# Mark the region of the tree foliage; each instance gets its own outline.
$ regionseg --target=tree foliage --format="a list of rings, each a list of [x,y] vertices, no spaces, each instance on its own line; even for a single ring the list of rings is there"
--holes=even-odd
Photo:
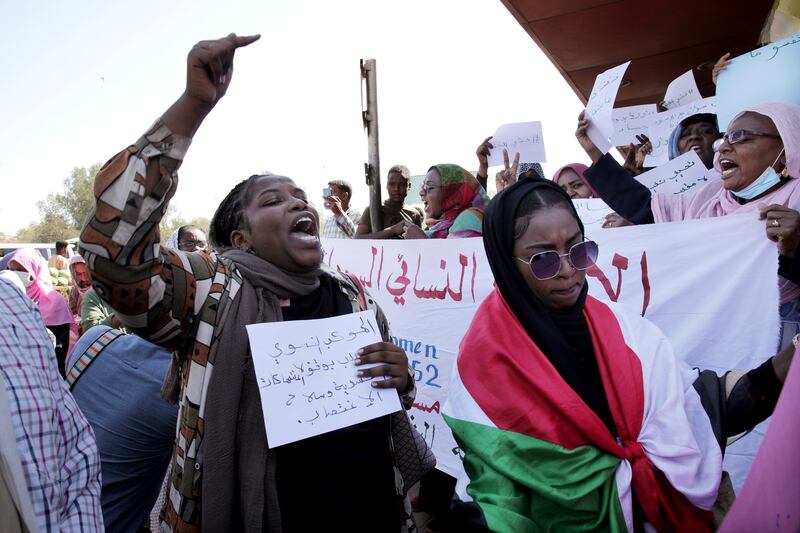
[[[64,180],[62,193],[48,194],[46,198],[37,203],[40,217],[40,221],[20,230],[16,235],[17,239],[26,242],[52,242],[77,237],[85,220],[89,214],[94,203],[93,185],[95,177],[101,166],[100,162],[88,167],[75,167],[68,178]]]
[[[188,225],[194,225],[200,228],[207,233],[210,225],[210,220],[205,217],[197,217],[187,220],[182,217],[178,209],[172,205],[168,205],[167,211],[162,219],[159,227],[161,240],[162,245],[166,243],[172,233],[178,230],[181,226]]]
[[[62,192],[48,194],[46,198],[37,203],[40,217],[38,222],[20,230],[15,237],[19,240],[26,242],[53,242],[77,237],[91,211],[95,201],[93,187],[95,178],[101,167],[100,162],[87,167],[75,167],[68,178],[64,179]],[[166,242],[170,235],[181,226],[189,224],[195,225],[207,232],[210,222],[208,218],[198,217],[188,220],[183,218],[177,208],[170,205],[160,224],[160,231],[162,243]]]

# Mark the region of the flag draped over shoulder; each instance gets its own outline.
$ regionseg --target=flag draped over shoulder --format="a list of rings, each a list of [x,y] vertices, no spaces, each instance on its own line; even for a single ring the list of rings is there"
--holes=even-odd
[[[597,415],[572,390],[524,330],[496,289],[481,305],[461,345],[454,380],[444,415],[465,455],[464,463],[470,482],[467,491],[481,507],[492,531],[558,531],[633,530],[632,490],[650,523],[659,530],[708,531],[713,520],[710,510],[716,498],[721,475],[721,454],[706,414],[692,385],[697,373],[676,360],[663,334],[650,322],[588,297],[584,310],[617,435],[612,435]]]

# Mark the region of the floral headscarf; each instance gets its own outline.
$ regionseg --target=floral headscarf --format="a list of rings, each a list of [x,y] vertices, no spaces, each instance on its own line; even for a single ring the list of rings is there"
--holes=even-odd
[[[448,164],[439,164],[430,168],[436,169],[441,178],[441,205],[442,217],[432,226],[426,232],[429,238],[448,238],[451,228],[457,217],[467,210],[471,210],[476,215],[468,228],[463,229],[476,235],[458,235],[462,236],[479,236],[482,232],[481,227],[483,212],[489,202],[489,197],[472,174],[458,165]]]

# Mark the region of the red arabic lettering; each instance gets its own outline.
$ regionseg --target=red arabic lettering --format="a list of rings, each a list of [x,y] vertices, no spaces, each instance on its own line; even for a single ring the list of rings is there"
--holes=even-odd
[[[430,407],[422,403],[412,403],[412,407],[419,409],[428,413],[434,412],[435,411],[438,415],[440,412],[440,401],[435,401]]]
[[[453,300],[457,302],[462,300],[463,286],[464,277],[465,271],[469,261],[467,257],[462,254],[459,254],[459,262],[461,266],[461,271],[459,281],[459,288],[458,292],[453,291],[450,287],[449,282],[449,273],[447,279],[447,290],[450,296]]]
[[[400,276],[396,277],[394,281],[400,284],[399,288],[390,286],[390,280],[387,278],[386,288],[387,292],[394,296],[394,302],[400,305],[404,305],[405,303],[404,293],[410,283],[410,279],[406,276],[408,269],[407,264],[404,260],[404,256],[402,254],[398,254],[398,259],[401,263],[401,268],[402,272]]]
[[[372,288],[372,283],[373,275],[375,264],[375,259],[377,255],[378,250],[373,245],[371,248],[372,259],[369,274],[369,280],[363,277],[360,277],[362,284],[368,288]]]
[[[422,275],[433,273],[422,269],[422,254],[417,254],[417,265],[413,281],[408,277],[409,271],[408,262],[402,253],[397,255],[400,271],[399,275],[389,270],[385,280],[383,278],[385,248],[381,246],[369,246],[371,255],[369,272],[361,271],[359,275],[352,273],[334,260],[335,248],[331,247],[325,257],[325,261],[327,265],[339,271],[353,276],[366,288],[375,291],[386,290],[393,298],[394,303],[398,305],[406,305],[406,290],[412,285],[414,296],[419,299],[433,299],[444,300],[449,298],[456,302],[464,300],[464,286],[465,278],[469,279],[469,288],[473,303],[475,299],[475,285],[477,273],[477,261],[476,254],[472,253],[472,266],[468,256],[458,253],[458,264],[460,268],[458,275],[458,287],[451,286],[451,274],[448,270],[448,259],[439,259],[439,269],[445,272],[444,279],[445,283],[440,287],[435,283],[428,285],[418,279]],[[468,268],[472,269],[471,275],[466,274]],[[377,275],[375,271],[377,265]]]
[[[377,282],[377,288],[380,289],[382,271],[384,255],[384,249],[382,245],[381,250],[381,254],[379,268]]]
[[[621,293],[622,285],[622,271],[628,269],[629,263],[629,259],[619,254],[615,253],[611,263],[617,270],[618,276],[616,290],[613,289],[611,283],[599,266],[595,265],[586,270],[587,275],[596,278],[600,283],[611,301],[617,302]],[[644,316],[649,305],[651,293],[646,252],[645,250],[642,254],[640,262],[641,270],[641,280],[643,291],[643,298],[641,315]]]
[[[587,275],[598,279],[612,302],[617,302],[621,291],[622,281],[622,270],[627,270],[628,266],[628,258],[615,253],[611,265],[617,268],[618,276],[618,281],[616,291],[612,291],[611,284],[599,266],[595,265],[586,270]]]
[[[651,289],[648,274],[648,267],[647,262],[646,251],[642,253],[641,263],[640,261],[642,275],[641,277],[644,294],[643,299],[643,305],[642,309],[641,316],[644,316],[650,301],[650,291]]]
[[[421,299],[437,299],[437,293],[432,286],[428,289],[424,288],[417,288],[417,282],[418,278],[421,267],[421,255],[418,255],[418,261],[417,270],[415,275],[414,286],[413,290],[416,296]],[[444,299],[444,294],[442,294],[441,299]]]

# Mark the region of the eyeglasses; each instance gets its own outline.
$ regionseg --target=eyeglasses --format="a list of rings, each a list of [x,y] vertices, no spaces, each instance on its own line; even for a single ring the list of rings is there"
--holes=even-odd
[[[188,251],[199,250],[205,250],[207,247],[207,243],[203,241],[184,241],[178,243],[178,248],[182,250]]]
[[[561,254],[555,251],[547,251],[535,254],[527,260],[517,257],[518,260],[529,265],[532,273],[538,280],[545,280],[553,278],[557,276],[561,268],[561,258],[566,257],[573,268],[577,270],[585,270],[594,265],[598,256],[598,245],[594,241],[586,240],[571,247],[567,253]]]
[[[427,195],[429,191],[433,190],[434,189],[442,188],[442,186],[438,186],[426,185],[423,184],[420,189],[421,194],[423,194]]]
[[[713,147],[715,151],[718,151],[724,141],[727,141],[731,146],[742,142],[751,137],[766,137],[770,138],[781,139],[779,135],[768,133],[742,129],[740,130],[736,130],[725,134],[719,139],[715,140]]]

